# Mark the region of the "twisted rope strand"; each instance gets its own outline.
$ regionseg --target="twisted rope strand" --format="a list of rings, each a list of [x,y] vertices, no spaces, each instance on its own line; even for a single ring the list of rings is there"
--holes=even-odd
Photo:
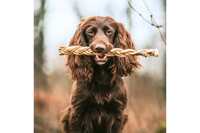
[[[112,49],[107,53],[103,55],[110,56],[116,56],[123,57],[132,56],[136,56],[140,55],[146,57],[151,56],[158,57],[158,50],[156,49],[151,49],[147,50],[147,49],[141,51],[137,51],[132,49],[124,49],[126,50],[119,48],[114,48]],[[90,47],[73,46],[68,47],[64,46],[60,46],[59,49],[59,55],[68,55],[72,54],[79,55],[93,55],[104,56],[100,53],[96,53],[91,50]]]

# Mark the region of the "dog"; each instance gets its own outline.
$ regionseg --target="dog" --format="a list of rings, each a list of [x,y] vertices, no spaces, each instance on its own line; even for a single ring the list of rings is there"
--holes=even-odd
[[[138,60],[138,57],[134,56],[128,57],[108,57],[103,54],[108,52],[113,48],[132,49],[136,50],[135,46],[131,38],[131,36],[125,28],[123,24],[117,22],[112,18],[108,16],[104,17],[97,16],[93,16],[88,18],[84,20],[79,24],[75,33],[70,42],[69,46],[80,46],[84,47],[88,46],[96,53],[101,53],[103,56],[73,55],[66,55],[67,61],[65,65],[68,66],[71,71],[70,74],[71,78],[75,81],[72,92],[71,98],[71,102],[69,106],[65,111],[60,120],[62,125],[62,132],[65,133],[122,133],[123,128],[128,119],[128,115],[124,114],[124,110],[127,104],[127,88],[122,78],[130,75],[134,73],[138,69],[140,69],[141,65]]]

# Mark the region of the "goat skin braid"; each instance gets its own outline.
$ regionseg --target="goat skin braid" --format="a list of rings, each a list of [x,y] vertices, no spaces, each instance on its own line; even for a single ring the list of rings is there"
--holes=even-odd
[[[147,49],[139,51],[138,51],[131,49],[124,49],[126,50],[119,48],[114,48],[109,51],[110,52],[103,54],[109,57],[110,56],[117,56],[121,57],[134,56],[138,56],[138,55],[146,57],[151,56],[158,57],[158,50],[156,49],[148,49],[147,51]],[[101,56],[104,55],[100,53],[96,53],[91,50],[90,47],[73,46],[68,47],[64,46],[60,46],[59,49],[59,55],[68,55],[72,54],[79,55],[96,55]]]

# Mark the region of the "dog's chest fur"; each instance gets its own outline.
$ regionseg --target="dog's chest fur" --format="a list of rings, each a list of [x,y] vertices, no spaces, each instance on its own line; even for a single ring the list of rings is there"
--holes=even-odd
[[[99,129],[95,133],[100,131],[104,133],[103,129],[105,129],[108,125],[112,126],[116,116],[120,111],[118,110],[121,109],[125,107],[125,104],[120,101],[127,98],[125,94],[126,92],[125,88],[124,83],[121,77],[117,76],[114,79],[112,83],[111,82],[112,78],[113,78],[108,69],[104,69],[98,68],[99,69],[95,69],[92,80],[90,82],[82,81],[77,82],[76,85],[74,94],[72,97],[72,104],[74,108],[79,107],[80,109],[80,116],[85,119],[90,117],[90,122],[88,123],[92,123],[93,130],[94,129]]]

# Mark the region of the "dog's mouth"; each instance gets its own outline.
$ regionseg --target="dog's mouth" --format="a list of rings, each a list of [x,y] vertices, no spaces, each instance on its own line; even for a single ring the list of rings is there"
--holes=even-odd
[[[95,58],[95,60],[98,65],[102,65],[106,63],[108,59],[108,57],[104,55],[102,56],[100,56],[96,55]]]

